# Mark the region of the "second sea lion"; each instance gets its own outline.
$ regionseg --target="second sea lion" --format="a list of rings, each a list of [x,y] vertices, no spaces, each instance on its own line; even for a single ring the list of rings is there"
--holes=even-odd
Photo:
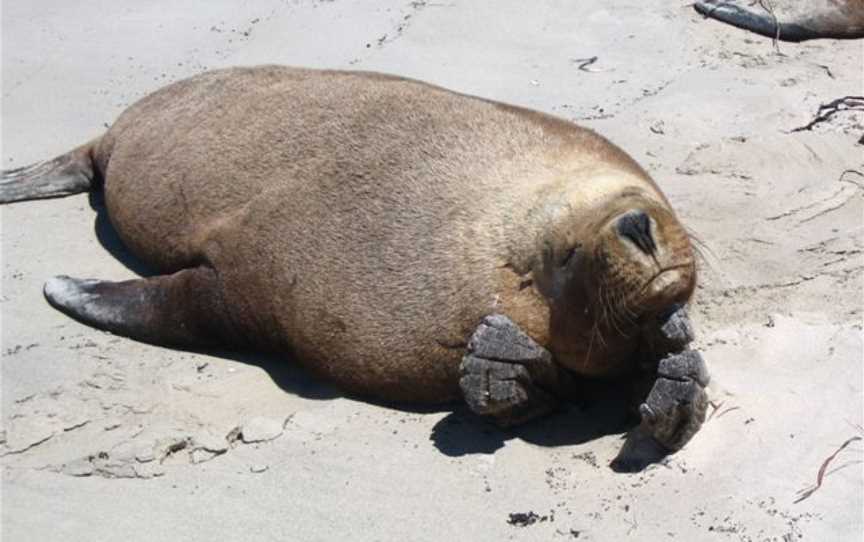
[[[855,39],[864,37],[864,0],[770,0],[745,2],[741,0],[701,0],[694,3],[694,8],[703,15],[764,36],[784,41],[797,42],[814,39]]]

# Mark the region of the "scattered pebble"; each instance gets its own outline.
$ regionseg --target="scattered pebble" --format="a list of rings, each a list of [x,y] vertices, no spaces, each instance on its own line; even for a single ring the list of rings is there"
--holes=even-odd
[[[140,463],[146,463],[154,461],[156,458],[152,445],[140,445],[136,450],[135,459]]]
[[[63,465],[61,469],[60,469],[62,473],[70,476],[81,477],[93,475],[94,468],[89,458],[85,457],[84,458],[80,458]]]

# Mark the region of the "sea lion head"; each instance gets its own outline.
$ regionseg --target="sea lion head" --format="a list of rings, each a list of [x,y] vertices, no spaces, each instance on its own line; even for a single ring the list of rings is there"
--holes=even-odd
[[[640,347],[640,330],[652,325],[690,299],[695,289],[697,276],[694,254],[689,235],[659,191],[633,190],[617,193],[573,212],[561,213],[545,239],[545,253],[542,271],[536,274],[538,286],[548,300],[551,310],[549,345],[558,362],[580,374],[593,376],[612,375],[626,372],[634,366],[632,356]]]
[[[696,267],[689,235],[668,207],[647,198],[630,197],[611,207],[598,225],[596,233],[588,238],[584,246],[586,271],[584,276],[587,301],[598,316],[618,325],[629,323],[666,311],[671,307],[685,303],[690,299],[696,285]]]

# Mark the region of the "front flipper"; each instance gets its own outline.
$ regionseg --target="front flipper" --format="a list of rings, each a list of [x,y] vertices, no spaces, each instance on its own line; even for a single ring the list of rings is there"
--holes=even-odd
[[[46,282],[43,292],[46,298],[52,306],[82,323],[123,336],[158,345],[184,347],[230,346],[238,343],[239,337],[230,322],[215,271],[207,267],[197,267],[168,275],[118,282],[76,279],[65,276],[55,277]]]
[[[661,444],[670,451],[676,451],[682,448],[696,433],[704,422],[708,405],[708,398],[705,388],[710,380],[706,366],[702,357],[696,350],[685,350],[684,352],[669,355],[660,361],[657,372],[657,378],[646,400],[639,407],[643,427]]]
[[[699,352],[686,348],[693,338],[692,325],[684,307],[677,307],[656,321],[648,323],[643,331],[647,349],[640,364],[641,374],[634,380],[634,390],[637,394],[638,412],[641,418],[641,424],[630,432],[624,445],[611,466],[616,471],[638,471],[650,464],[660,461],[666,456],[679,450],[694,436],[704,423],[708,402],[706,388],[710,379],[706,364]]]
[[[649,326],[643,333],[650,352],[644,361],[642,371],[647,369],[651,387],[639,410],[642,421],[640,429],[651,436],[668,451],[674,452],[682,448],[696,433],[704,422],[708,401],[705,389],[710,379],[707,367],[699,352],[687,348],[694,338],[693,327],[685,308],[679,305]]]
[[[557,388],[559,373],[550,353],[535,342],[507,317],[500,315],[493,315],[485,318],[470,339],[467,352],[460,367],[461,374],[460,385],[464,397],[471,410],[480,415],[491,418],[498,426],[507,427],[527,421],[552,411],[556,405],[556,400],[549,390]]]

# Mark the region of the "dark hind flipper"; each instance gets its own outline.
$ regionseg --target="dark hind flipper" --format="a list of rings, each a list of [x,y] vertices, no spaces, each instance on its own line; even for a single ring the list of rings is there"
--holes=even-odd
[[[52,306],[85,324],[123,336],[158,345],[194,348],[198,347],[231,346],[239,344],[240,340],[232,326],[222,297],[220,284],[216,272],[207,266],[179,271],[175,274],[118,282],[76,279],[60,275],[51,279],[44,285],[44,295]]]
[[[815,3],[802,2],[796,3],[791,2],[776,7],[770,2],[743,2],[739,0],[699,0],[694,3],[695,10],[705,16],[760,35],[789,42],[798,42],[813,39],[829,38],[834,39],[855,39],[864,37],[864,9],[851,3],[844,7],[829,2]]]
[[[90,191],[93,187],[96,176],[91,154],[94,142],[91,142],[70,152],[50,160],[11,170],[4,170],[0,176],[0,204],[29,200],[59,197]]]
[[[694,2],[694,7],[696,11],[705,16],[766,37],[788,39],[792,41],[801,41],[787,38],[787,32],[783,32],[783,27],[771,13],[757,4],[752,7],[743,7],[731,2],[723,0],[706,0]],[[783,36],[778,36],[778,25],[781,32]]]
[[[844,5],[833,2],[790,2],[776,6],[771,2],[743,2],[739,0],[700,0],[692,5],[701,15],[771,38],[794,42],[823,38],[838,39],[855,39],[864,37],[864,7],[851,1]]]

